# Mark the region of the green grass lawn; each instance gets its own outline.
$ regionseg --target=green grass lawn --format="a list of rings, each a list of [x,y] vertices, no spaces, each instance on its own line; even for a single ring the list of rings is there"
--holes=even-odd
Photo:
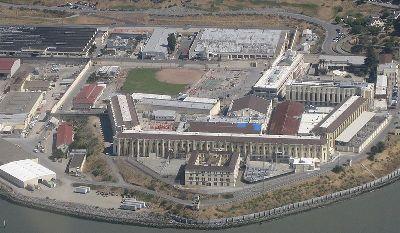
[[[130,94],[135,92],[156,94],[160,94],[175,95],[184,90],[186,86],[185,84],[172,84],[158,81],[156,78],[156,73],[158,69],[141,68],[135,69],[130,70],[123,86],[122,91],[126,93],[130,93]]]

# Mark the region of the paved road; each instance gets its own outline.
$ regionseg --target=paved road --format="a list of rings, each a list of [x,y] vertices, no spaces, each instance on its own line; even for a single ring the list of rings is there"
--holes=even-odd
[[[325,31],[325,37],[322,46],[322,53],[329,54],[337,54],[332,48],[333,40],[337,35],[337,29],[342,30],[342,27],[338,25],[334,25],[329,22],[301,14],[288,12],[282,9],[278,8],[250,9],[245,9],[237,11],[226,11],[211,13],[206,11],[191,9],[180,7],[172,7],[167,9],[151,9],[132,11],[131,12],[162,16],[184,16],[208,14],[219,15],[247,15],[251,14],[264,15],[273,15],[291,18],[299,20],[303,20],[315,25],[322,27]],[[104,10],[86,9],[78,9],[74,10],[62,7],[51,7],[36,5],[21,5],[5,3],[0,2],[0,6],[7,7],[22,7],[27,9],[46,10],[64,11],[76,14],[98,14],[98,16],[110,19],[116,19],[111,16],[107,15],[107,13],[115,13],[122,14],[129,11]],[[132,23],[127,16],[124,20],[128,25]],[[133,26],[138,26],[137,24]]]

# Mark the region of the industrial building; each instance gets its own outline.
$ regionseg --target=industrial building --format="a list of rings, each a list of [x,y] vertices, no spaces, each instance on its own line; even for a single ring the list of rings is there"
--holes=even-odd
[[[129,95],[114,95],[111,99],[108,105],[108,110],[109,116],[111,120],[113,132],[128,130],[136,129],[140,129],[140,125],[139,120],[137,115],[133,98]]]
[[[42,56],[89,56],[89,51],[94,42],[94,39],[97,32],[97,28],[73,27],[52,27],[12,26],[2,26],[0,29],[0,54],[11,56],[17,55]]]
[[[4,164],[0,166],[0,176],[4,179],[12,183],[18,187],[22,188],[26,188],[29,186],[32,188],[37,187],[39,183],[46,182],[51,182],[56,179],[56,173],[43,166],[38,163],[38,159],[26,159],[24,160],[19,160]]]
[[[268,99],[272,99],[280,97],[284,97],[286,93],[286,84],[292,80],[300,77],[305,74],[306,67],[303,55],[292,51],[290,51],[278,58],[277,58],[272,67],[265,72],[256,83],[253,87],[252,90],[255,95]]]
[[[1,58],[0,56],[0,79],[5,79],[13,77],[20,67],[21,63],[20,59],[10,58]],[[1,34],[0,36],[1,38]]]
[[[86,110],[90,109],[94,107],[94,105],[99,98],[103,92],[105,88],[105,84],[104,84],[92,83],[94,84],[89,84],[84,86],[81,90],[73,99],[73,109],[77,109]]]
[[[193,151],[185,167],[185,186],[192,187],[199,187],[203,186],[210,187],[235,187],[237,179],[239,174],[240,158],[239,153],[221,152],[197,151]]]
[[[371,102],[373,98],[373,84],[363,83],[348,82],[320,81],[311,81],[295,80],[286,84],[286,92],[285,99],[287,100],[301,102],[308,105],[319,106],[332,106],[336,105],[340,103],[349,97],[356,95],[358,95],[369,100]]]
[[[1,133],[4,134],[11,134],[20,135],[24,136],[32,119],[43,100],[43,94],[38,92],[8,92],[0,102],[0,125],[2,126]]]
[[[324,137],[328,144],[329,148],[334,149],[335,143],[336,138],[353,122],[360,116],[363,112],[368,110],[368,102],[363,98],[359,96],[350,97],[339,105],[322,120],[313,130],[313,132]]]
[[[168,49],[167,47],[168,43],[167,39],[170,33],[176,33],[176,29],[168,28],[155,28],[151,36],[147,41],[144,47],[141,52],[142,52],[142,58],[145,59],[159,60],[163,60],[167,59],[168,53]]]
[[[278,30],[248,29],[231,29],[207,28],[200,31],[197,35],[189,51],[189,59],[204,59],[209,60],[213,59],[220,60],[255,59],[267,59],[282,54],[288,42],[288,31]]]

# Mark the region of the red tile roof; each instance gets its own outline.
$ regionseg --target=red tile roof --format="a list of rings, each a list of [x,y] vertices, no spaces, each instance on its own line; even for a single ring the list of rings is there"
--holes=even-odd
[[[56,139],[56,147],[58,147],[64,145],[70,145],[73,141],[73,127],[69,124],[64,122],[60,124],[57,130]]]
[[[82,89],[76,96],[73,101],[75,105],[76,104],[94,104],[96,100],[104,89],[104,86],[101,86],[95,83],[96,84],[93,84],[85,85]]]
[[[297,134],[300,124],[301,116],[304,111],[304,106],[302,103],[289,101],[284,102],[277,105],[273,112],[270,120],[269,129],[269,134],[280,135],[293,135]]]
[[[0,70],[11,70],[12,67],[14,63],[17,59],[11,58],[0,58]]]

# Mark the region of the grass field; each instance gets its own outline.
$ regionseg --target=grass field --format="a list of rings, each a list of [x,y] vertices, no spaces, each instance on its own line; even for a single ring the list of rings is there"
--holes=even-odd
[[[156,74],[158,69],[141,68],[137,69],[130,70],[124,83],[122,87],[122,91],[126,93],[132,93],[137,92],[157,94],[162,94],[175,95],[184,90],[186,86],[185,84],[172,84],[158,81],[156,78]]]

